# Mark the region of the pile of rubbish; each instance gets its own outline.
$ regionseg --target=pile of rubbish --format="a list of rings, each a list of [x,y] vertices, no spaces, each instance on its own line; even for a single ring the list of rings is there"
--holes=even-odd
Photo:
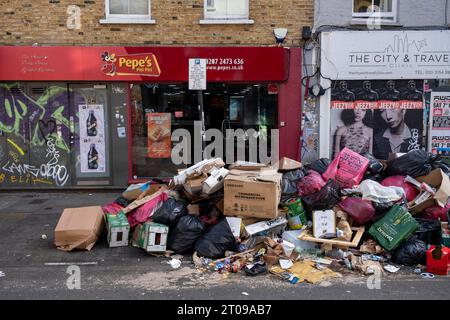
[[[65,209],[55,230],[55,246],[64,251],[79,249],[90,250],[106,229],[109,247],[134,246],[154,255],[192,255],[194,266],[200,270],[223,273],[241,273],[252,276],[269,273],[293,284],[302,282],[317,283],[352,270],[366,275],[386,272],[395,273],[403,266],[416,267],[415,272],[424,276],[432,274],[447,275],[450,269],[450,233],[448,225],[450,204],[450,169],[440,158],[421,150],[414,150],[404,154],[391,154],[387,161],[379,161],[369,154],[358,154],[345,147],[334,160],[320,159],[306,166],[285,157],[271,166],[240,161],[228,166],[219,158],[205,160],[180,172],[167,183],[157,180],[129,186],[117,200],[102,207],[90,207]],[[179,267],[179,260],[173,258],[171,263],[174,268]]]

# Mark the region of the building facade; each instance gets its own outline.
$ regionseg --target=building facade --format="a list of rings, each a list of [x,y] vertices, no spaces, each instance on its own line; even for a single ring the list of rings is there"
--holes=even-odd
[[[450,8],[447,0],[420,1],[402,0],[341,0],[315,0],[314,37],[305,47],[310,57],[304,71],[307,79],[318,94],[311,94],[304,110],[313,113],[312,121],[306,120],[305,129],[307,133],[303,138],[305,142],[302,154],[308,156],[310,161],[320,157],[334,157],[342,148],[347,147],[359,153],[369,152],[379,159],[387,159],[391,153],[402,153],[417,149],[423,149],[445,156],[450,155],[450,127],[448,123],[450,87],[450,33],[449,26]],[[317,141],[308,145],[308,141]]]
[[[265,133],[278,128],[279,155],[298,159],[300,145],[301,95],[301,28],[313,24],[313,2],[304,0],[291,1],[288,6],[283,1],[221,0],[167,1],[157,0],[104,0],[86,1],[44,0],[30,1],[1,1],[0,10],[4,16],[1,22],[0,51],[0,189],[33,188],[121,187],[131,182],[157,178],[170,178],[181,168],[200,160],[193,146],[186,163],[173,163],[170,154],[179,141],[170,141],[171,133],[180,128],[197,141],[204,130],[213,129],[226,135],[227,129],[253,129],[257,137],[271,137]],[[206,84],[189,85],[189,80],[193,80],[195,68],[201,67],[206,61]],[[273,31],[279,27],[285,42],[277,46]],[[248,159],[248,140],[243,148]]]

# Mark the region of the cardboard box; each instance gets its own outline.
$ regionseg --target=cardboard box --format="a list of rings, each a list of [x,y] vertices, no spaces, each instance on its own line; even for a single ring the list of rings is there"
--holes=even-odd
[[[62,214],[55,229],[55,240],[54,242],[57,248],[63,251],[71,251],[74,249],[91,250],[102,233],[104,226],[103,209],[99,206],[90,206],[92,207],[70,208],[65,208]]]
[[[286,226],[288,221],[283,217],[279,218],[265,221],[258,222],[254,224],[245,226],[246,233],[250,236],[254,236],[263,232],[267,232],[273,229]]]
[[[203,182],[207,180],[208,176],[205,174],[201,174],[201,175],[194,177],[188,178],[184,184],[183,185],[184,189],[190,194],[195,195],[200,195],[202,192],[202,188]]]
[[[222,159],[218,158],[213,159],[206,159],[186,169],[179,171],[177,176],[173,177],[173,183],[176,185],[180,185],[184,184],[189,177],[196,176],[200,174],[206,174],[210,173],[213,169],[218,168],[226,166]]]
[[[219,168],[221,169],[214,169],[211,173],[211,174],[202,184],[202,192],[205,194],[211,194],[220,190],[224,185],[224,180],[230,171],[224,168]]]
[[[152,222],[147,222],[137,226],[134,233],[133,238],[133,246],[141,248],[148,252],[165,252],[166,250],[168,232],[170,228],[164,225]]]
[[[228,216],[255,217],[269,219],[277,218],[279,214],[278,206],[280,201],[281,191],[281,179],[282,175],[276,172],[276,168],[268,171],[262,170],[251,173],[249,171],[231,170],[225,179],[224,188],[224,214]]]
[[[230,170],[233,169],[242,170],[255,171],[259,171],[263,168],[269,167],[266,164],[250,162],[242,161],[236,161],[236,162],[232,164],[229,166]]]
[[[436,204],[441,207],[445,207],[448,199],[450,195],[450,180],[448,176],[440,169],[436,169],[432,171],[427,175],[415,178],[418,182],[424,182],[433,187],[437,190],[435,195],[432,197],[417,205],[413,205],[414,201],[410,202],[408,206],[411,212],[415,214],[421,213],[423,211],[427,208],[432,206]]]
[[[128,246],[129,242],[129,238],[130,226],[127,218],[125,214],[121,211],[116,215],[110,214],[106,214],[106,218],[108,234],[107,238],[108,240],[109,247],[115,247]]]

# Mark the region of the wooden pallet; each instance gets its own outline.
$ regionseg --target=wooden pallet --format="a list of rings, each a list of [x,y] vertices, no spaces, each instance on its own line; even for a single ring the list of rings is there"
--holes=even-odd
[[[340,248],[358,247],[360,241],[365,231],[365,227],[363,225],[362,227],[356,228],[352,228],[352,231],[354,231],[353,239],[351,242],[339,240],[315,238],[307,234],[303,233],[297,238],[300,240],[311,242],[322,243],[324,248],[330,248],[334,246]]]

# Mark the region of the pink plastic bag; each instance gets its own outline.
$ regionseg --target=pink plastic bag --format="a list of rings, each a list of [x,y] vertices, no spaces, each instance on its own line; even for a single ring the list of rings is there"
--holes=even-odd
[[[167,192],[162,192],[161,194],[155,197],[141,206],[130,212],[127,216],[130,226],[130,228],[134,228],[136,225],[144,223],[149,220],[155,211],[161,207],[163,203],[168,199]]]
[[[450,204],[448,204],[443,208],[439,207],[441,206],[434,205],[425,209],[422,218],[426,219],[435,220],[447,221],[447,213],[450,209]]]
[[[406,176],[398,175],[394,175],[396,176],[391,176],[385,179],[381,182],[381,185],[387,187],[393,186],[400,187],[404,190],[408,202],[409,202],[413,200],[418,196],[419,192],[416,188],[415,188],[409,183],[404,181],[405,177]]]
[[[323,179],[321,175],[317,172],[313,170],[310,170],[306,176],[301,179],[298,183],[298,192],[299,196],[306,196],[314,193],[319,192],[326,183]]]
[[[349,197],[337,205],[348,214],[358,226],[363,226],[373,219],[376,213],[376,212],[372,205],[370,201],[364,200],[360,198],[353,197]]]
[[[336,158],[332,161],[327,170],[323,173],[322,177],[327,181],[330,179],[336,180],[341,187],[342,188],[350,188],[360,183],[368,166],[370,161],[366,158],[351,150],[347,148],[343,148]]]

